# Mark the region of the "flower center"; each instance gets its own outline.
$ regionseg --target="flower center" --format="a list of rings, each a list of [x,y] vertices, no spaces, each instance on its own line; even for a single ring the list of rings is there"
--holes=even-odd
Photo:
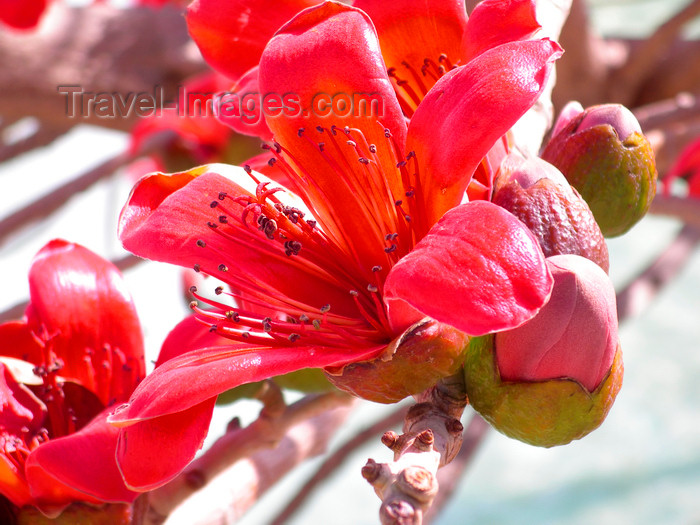
[[[402,109],[405,115],[410,118],[423,98],[437,81],[447,72],[457,67],[449,59],[446,54],[441,54],[436,61],[431,58],[425,58],[420,67],[403,60],[402,65],[405,69],[398,71],[396,67],[391,67],[387,71],[393,85]]]

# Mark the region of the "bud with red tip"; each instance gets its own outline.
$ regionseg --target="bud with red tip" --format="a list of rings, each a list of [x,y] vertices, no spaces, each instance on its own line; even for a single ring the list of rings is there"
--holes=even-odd
[[[515,329],[472,340],[465,362],[465,379],[468,396],[473,407],[498,430],[507,435],[534,445],[547,447],[564,444],[584,436],[600,425],[606,416],[621,386],[623,369],[617,334],[617,321],[614,290],[608,276],[591,261],[574,255],[548,257],[547,263],[554,277],[554,286],[550,300],[534,318]]]
[[[570,105],[562,112],[563,116],[555,127],[555,133],[543,151],[542,157],[559,169],[587,202],[605,236],[616,236],[625,233],[645,215],[656,192],[657,172],[652,149],[633,114],[623,106],[616,103],[590,107],[576,114],[577,106]]]

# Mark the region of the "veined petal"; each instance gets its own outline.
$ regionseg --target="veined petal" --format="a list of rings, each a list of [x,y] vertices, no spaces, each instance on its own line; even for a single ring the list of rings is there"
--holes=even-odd
[[[299,194],[327,233],[366,274],[375,265],[386,264],[384,235],[397,231],[398,217],[393,201],[402,198],[405,190],[398,165],[405,140],[405,120],[388,77],[372,22],[363,11],[336,2],[328,2],[304,11],[279,30],[265,49],[260,62],[259,80],[262,93],[288,96],[286,109],[266,114],[267,123],[281,147],[278,158],[298,183],[290,188]]]
[[[277,0],[274,5],[258,0],[195,0],[188,7],[186,16],[189,33],[198,46],[205,60],[216,70],[232,79],[236,80],[247,70],[256,65],[267,42],[277,29],[301,10],[316,3],[314,0]]]
[[[126,484],[134,490],[145,491],[161,486],[175,477],[192,460],[202,444],[207,434],[216,399],[211,398],[186,410],[141,422],[128,428],[115,429],[119,434],[116,456],[120,472]],[[155,443],[158,448],[158,454],[153,453]]]
[[[27,312],[28,322],[34,333],[48,339],[46,343],[62,362],[61,376],[76,381],[98,395],[103,404],[126,399],[140,379],[145,375],[144,351],[140,323],[133,303],[120,272],[113,264],[81,246],[61,240],[50,241],[36,256],[29,271],[30,303]]]
[[[563,53],[558,44],[547,39],[508,43],[486,51],[464,66],[451,71],[441,78],[425,98],[411,120],[407,140],[407,151],[415,151],[420,168],[420,182],[429,225],[433,223],[447,210],[459,204],[476,167],[494,144],[536,101],[545,85],[554,61]]]
[[[412,0],[405,0],[388,2],[384,0],[358,0],[352,4],[368,13],[376,28],[378,34],[383,56],[407,116],[411,115],[423,97],[445,70],[461,63],[463,58],[462,39],[467,26],[467,15],[463,0],[427,0],[419,2]]]
[[[345,286],[338,276],[332,275],[313,262],[314,255],[325,255],[314,251],[310,243],[301,246],[299,255],[285,255],[285,241],[279,237],[280,231],[287,231],[287,239],[294,239],[290,231],[304,222],[292,224],[283,217],[278,217],[278,228],[268,235],[260,229],[257,219],[278,212],[267,202],[268,208],[246,210],[249,200],[254,209],[257,202],[254,177],[264,177],[254,174],[248,175],[243,168],[223,165],[209,165],[170,175],[158,173],[143,178],[135,187],[121,214],[119,229],[120,238],[127,249],[143,257],[193,268],[218,278],[237,289],[256,293],[270,301],[271,308],[281,301],[286,305],[292,300],[316,310],[329,303],[335,312],[344,315],[356,315],[357,310],[348,291],[353,288]],[[249,192],[243,185],[252,186]]]
[[[142,421],[183,411],[242,384],[258,381],[304,368],[321,368],[370,359],[382,351],[386,346],[341,348],[292,346],[273,348],[239,344],[226,347],[207,348],[191,351],[166,361],[147,376],[135,391],[129,403],[119,408],[110,418],[110,422],[117,426],[128,426]]]
[[[106,409],[99,414],[86,426],[76,433],[43,443],[32,452],[27,459],[26,473],[31,492],[40,508],[55,511],[57,507],[68,504],[73,501],[89,501],[132,502],[138,494],[127,489],[117,468],[115,452],[119,430],[105,421],[111,409]]]
[[[470,16],[464,33],[463,44],[465,62],[487,50],[502,44],[527,38],[537,31],[541,27],[536,18],[536,7],[535,0],[483,0],[476,5]]]
[[[518,219],[498,206],[486,201],[476,201],[462,205],[447,212],[414,249],[391,270],[385,284],[385,300],[392,325],[399,329],[411,322],[411,316],[404,318],[406,307],[404,303],[428,316],[475,336],[498,331],[518,326],[534,316],[547,300],[551,292],[553,280],[536,239]]]

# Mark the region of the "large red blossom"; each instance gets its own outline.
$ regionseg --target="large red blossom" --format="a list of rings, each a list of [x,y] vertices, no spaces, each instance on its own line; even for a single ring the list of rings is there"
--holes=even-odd
[[[408,326],[428,316],[473,336],[518,326],[537,313],[549,296],[553,281],[536,240],[516,217],[489,202],[460,203],[476,166],[493,145],[538,98],[561,48],[549,40],[509,42],[485,51],[439,80],[420,104],[408,126],[388,74],[372,22],[364,11],[331,1],[303,12],[278,31],[261,54],[259,77],[262,93],[293,93],[298,96],[300,112],[265,116],[274,137],[270,152],[290,182],[287,189],[277,188],[250,170],[214,164],[171,175],[156,173],[139,181],[120,216],[120,236],[127,249],[150,259],[180,264],[214,276],[228,285],[216,290],[222,300],[201,299],[209,308],[195,307],[197,319],[217,335],[231,339],[230,346],[203,346],[168,359],[150,375],[109,421],[122,428],[117,458],[128,485],[144,491],[172,479],[193,456],[205,434],[216,394],[239,385],[307,367],[322,368],[367,360],[377,355]],[[318,93],[371,93],[382,100],[381,114],[318,115],[312,111],[311,100]],[[160,448],[166,437],[170,454],[144,455],[158,438]]]
[[[126,401],[145,374],[142,339],[138,317],[121,275],[115,266],[81,246],[55,239],[47,244],[35,257],[29,273],[30,301],[24,320],[0,324],[0,493],[17,506],[34,505],[47,513],[56,513],[73,501],[97,503],[105,501],[130,502],[137,495],[126,488],[118,470],[114,455],[118,432],[106,422],[112,404]]]

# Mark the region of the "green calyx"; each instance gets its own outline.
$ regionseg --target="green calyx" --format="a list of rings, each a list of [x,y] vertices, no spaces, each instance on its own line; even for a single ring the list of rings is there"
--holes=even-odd
[[[535,382],[513,382],[501,380],[497,369],[493,334],[471,339],[464,364],[465,384],[470,403],[476,411],[496,429],[507,436],[535,446],[548,447],[562,445],[585,436],[600,425],[607,415],[622,384],[623,368],[621,351],[619,346],[610,371],[594,392],[590,393],[576,381],[564,378]]]

